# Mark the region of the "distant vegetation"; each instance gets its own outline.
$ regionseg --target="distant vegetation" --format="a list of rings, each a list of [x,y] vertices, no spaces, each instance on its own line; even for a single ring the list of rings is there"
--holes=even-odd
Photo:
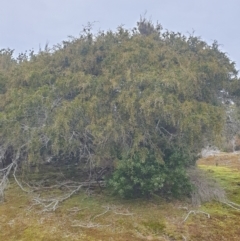
[[[74,172],[84,181],[106,181],[113,192],[124,197],[148,196],[155,193],[170,196],[188,195],[192,188],[185,170],[195,164],[197,153],[206,145],[222,142],[226,119],[226,110],[219,98],[219,90],[224,90],[235,96],[239,95],[239,81],[234,63],[230,61],[226,54],[220,51],[217,42],[210,45],[194,35],[185,36],[181,34],[163,30],[160,24],[154,24],[142,17],[135,28],[130,31],[119,26],[116,31],[101,31],[94,36],[91,31],[91,26],[86,27],[78,38],[71,38],[51,49],[47,47],[38,53],[22,54],[14,60],[12,50],[4,49],[0,51],[0,157],[5,167],[14,168],[20,167],[26,173],[32,165],[36,167],[48,163],[56,168],[65,164],[74,168]]]

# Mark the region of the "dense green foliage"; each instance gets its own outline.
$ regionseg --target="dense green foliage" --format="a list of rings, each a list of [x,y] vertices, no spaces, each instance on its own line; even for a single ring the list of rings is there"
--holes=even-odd
[[[127,198],[131,197],[148,196],[155,193],[166,194],[169,196],[179,197],[183,195],[187,195],[192,191],[192,187],[187,177],[184,167],[184,163],[188,160],[189,156],[185,155],[179,151],[180,152],[174,152],[169,156],[165,157],[166,163],[159,163],[154,154],[155,153],[149,153],[145,159],[141,159],[141,155],[137,153],[132,157],[128,158],[124,158],[120,161],[109,182],[110,187],[112,187],[114,193],[118,194],[123,197]]]
[[[225,121],[225,114],[217,95],[220,89],[230,90],[237,82],[235,66],[225,54],[220,51],[216,42],[211,45],[194,36],[187,37],[181,34],[167,31],[163,32],[160,24],[154,25],[142,18],[135,29],[129,30],[119,27],[116,32],[110,31],[93,35],[89,28],[85,28],[81,36],[62,43],[51,49],[47,47],[38,53],[22,54],[16,61],[12,57],[12,50],[2,50],[0,54],[0,143],[2,150],[10,150],[13,157],[23,163],[41,163],[48,162],[58,165],[62,163],[77,164],[82,173],[86,173],[90,179],[97,178],[100,172],[108,170],[113,175],[111,183],[118,193],[128,196],[128,192],[148,194],[160,189],[176,193],[184,189],[183,181],[187,180],[185,173],[186,167],[194,164],[194,155],[206,144],[219,138]],[[125,185],[126,191],[121,191]]]
[[[144,195],[145,196],[157,191],[162,190],[166,176],[165,171],[164,165],[161,164],[156,160],[154,155],[150,155],[142,162],[138,154],[128,159],[124,159],[120,161],[118,166],[109,182],[110,186],[113,188],[113,191],[123,197],[136,197]]]

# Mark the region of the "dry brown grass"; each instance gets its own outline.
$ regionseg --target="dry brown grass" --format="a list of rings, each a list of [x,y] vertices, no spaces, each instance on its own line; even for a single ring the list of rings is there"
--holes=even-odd
[[[223,152],[218,154],[204,158],[203,158],[198,161],[198,165],[215,166],[221,166],[228,167],[234,169],[240,170],[240,154],[239,152],[231,153],[225,153]]]
[[[31,197],[23,193],[17,186],[12,185],[6,194],[7,198],[5,203],[0,206],[0,240],[24,240],[28,241],[41,240],[47,241],[60,240],[117,240],[122,241],[129,240],[167,240],[164,238],[172,236],[176,241],[185,232],[183,228],[180,234],[173,223],[179,224],[185,211],[178,209],[179,203],[174,203],[168,204],[161,200],[141,200],[129,201],[107,200],[104,195],[99,195],[88,197],[84,194],[80,194],[73,197],[64,203],[59,209],[54,212],[44,212],[36,207],[29,210],[31,203]],[[170,210],[174,210],[176,217],[169,215]],[[96,227],[90,228],[83,227],[81,226],[96,225]]]
[[[157,196],[149,200],[120,200],[100,193],[87,196],[83,193],[75,195],[65,202],[54,212],[43,212],[39,207],[34,206],[29,210],[32,203],[31,196],[22,192],[16,184],[11,184],[8,189],[6,195],[6,201],[0,205],[0,240],[9,241],[35,241],[42,240],[46,241],[67,240],[76,240],[93,241],[98,240],[116,241],[159,240],[165,241],[184,240],[201,241],[199,240],[220,241],[239,240],[240,234],[239,222],[240,218],[240,212],[222,204],[217,202],[204,203],[202,206],[194,207],[185,201],[174,201],[168,202]],[[228,197],[235,202],[240,201],[240,196],[239,185],[240,181],[239,164],[239,155],[225,154],[220,155],[199,160],[200,168],[216,178],[225,189]],[[184,223],[183,221],[187,214],[191,210],[199,210],[210,214],[210,219],[202,213],[191,214]],[[99,225],[92,228],[80,227],[79,225],[83,226],[92,225]],[[49,191],[48,195],[52,195]]]

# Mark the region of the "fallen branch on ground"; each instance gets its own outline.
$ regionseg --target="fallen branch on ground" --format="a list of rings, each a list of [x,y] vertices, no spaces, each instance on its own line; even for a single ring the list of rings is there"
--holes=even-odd
[[[111,226],[111,224],[107,225],[96,224],[91,222],[88,223],[87,224],[83,223],[84,224],[80,223],[71,225],[73,227],[90,228],[94,228],[105,227]]]
[[[79,185],[78,187],[68,194],[60,198],[55,198],[45,199],[36,197],[32,200],[35,201],[35,204],[32,205],[40,205],[44,207],[44,210],[42,211],[55,211],[58,207],[59,203],[60,203],[66,200],[72,196],[74,194],[79,191],[82,187],[82,185]]]
[[[77,212],[81,211],[85,209],[89,209],[87,208],[82,208],[80,209],[76,207],[74,207],[67,210],[67,211],[76,213]]]
[[[77,224],[73,224],[70,226],[75,227],[90,228],[94,228],[105,227],[109,226],[112,224],[106,225],[102,225],[97,223],[97,224],[92,222],[92,221],[101,216],[107,213],[110,209],[111,208],[107,206],[105,211],[102,213],[96,215],[92,218],[90,219],[92,220],[86,223],[75,223],[79,221],[75,220],[72,222]]]
[[[33,191],[27,190],[25,188],[24,189],[22,185],[18,180],[16,176],[16,172],[18,167],[17,163],[15,163],[14,171],[13,172],[13,176],[17,184],[21,189],[23,191],[29,193]]]
[[[224,204],[238,211],[240,211],[240,205],[230,201],[226,202],[221,202]]]
[[[110,209],[108,206],[104,212],[93,217],[92,220],[93,220],[107,213]]]
[[[201,213],[207,215],[208,218],[210,218],[210,214],[202,211],[192,210],[190,211],[189,211],[187,215],[183,221],[184,222],[187,220],[190,214],[194,214],[194,215],[198,213]]]

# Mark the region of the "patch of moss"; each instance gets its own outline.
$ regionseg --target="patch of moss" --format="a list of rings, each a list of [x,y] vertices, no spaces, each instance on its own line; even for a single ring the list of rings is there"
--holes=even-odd
[[[240,179],[240,174],[238,170],[236,169],[232,169],[228,167],[219,166],[215,166],[199,165],[199,168],[206,171],[207,172],[218,181],[218,182],[225,190],[229,199],[234,202],[239,203],[240,203],[240,185],[239,187]]]
[[[143,225],[152,233],[155,234],[159,234],[163,233],[164,230],[166,226],[164,221],[162,220],[159,221],[155,220],[149,220],[144,222],[143,221]]]

